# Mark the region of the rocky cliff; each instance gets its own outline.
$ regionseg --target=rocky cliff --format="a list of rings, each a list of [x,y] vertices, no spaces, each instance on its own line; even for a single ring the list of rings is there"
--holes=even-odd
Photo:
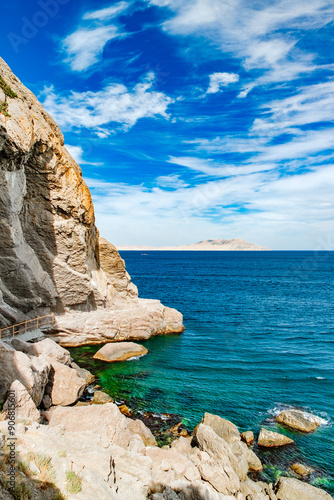
[[[146,338],[152,334],[182,331],[182,316],[176,311],[165,308],[157,301],[142,301],[138,299],[137,288],[132,284],[124,264],[115,247],[100,237],[95,224],[93,204],[89,190],[83,179],[81,170],[65,148],[63,136],[57,125],[30,91],[19,80],[0,57],[0,328],[5,326],[52,311],[61,317],[62,325],[55,328],[66,332],[65,338],[84,329],[88,320],[95,324],[95,336],[92,341],[104,340],[103,332],[99,326],[99,314],[103,312],[103,322],[108,325],[108,314],[112,318],[113,330],[107,334],[107,340],[114,340],[118,336],[124,338],[136,338],[138,328]],[[129,309],[133,318],[141,316],[140,325],[131,326],[131,333],[124,324]],[[81,322],[78,330],[74,325],[75,311]],[[85,341],[81,334],[80,342]]]

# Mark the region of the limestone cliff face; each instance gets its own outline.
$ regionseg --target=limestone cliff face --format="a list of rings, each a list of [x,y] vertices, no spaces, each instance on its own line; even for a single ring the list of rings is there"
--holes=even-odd
[[[115,247],[100,237],[94,221],[94,210],[89,190],[82,178],[82,171],[65,148],[63,136],[57,125],[30,91],[18,79],[0,57],[0,326],[4,326],[51,311],[60,314],[76,311],[87,312],[91,311],[123,309],[138,304],[137,290],[126,271],[125,266]]]

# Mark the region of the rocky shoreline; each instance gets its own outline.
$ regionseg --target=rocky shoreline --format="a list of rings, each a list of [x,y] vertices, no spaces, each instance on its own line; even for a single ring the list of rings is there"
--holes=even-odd
[[[3,460],[0,475],[0,498],[7,500],[15,498],[86,499],[95,497],[99,499],[168,500],[328,500],[332,498],[328,493],[301,480],[303,475],[302,464],[295,464],[294,477],[281,477],[275,484],[254,480],[262,469],[261,459],[253,451],[254,436],[251,431],[241,434],[234,424],[218,416],[206,413],[197,427],[190,434],[177,416],[169,415],[159,416],[143,412],[141,420],[125,406],[116,406],[108,395],[98,390],[89,398],[93,401],[80,400],[95,377],[74,362],[69,352],[50,339],[29,343],[14,339],[12,343],[0,342],[0,355],[1,399],[6,400],[7,394],[15,395],[15,441],[18,472],[14,491],[9,489],[6,477],[6,464],[9,460],[8,433],[9,402],[5,400],[0,427]],[[284,440],[285,436],[262,429],[257,443],[263,447],[280,446],[292,446]],[[159,443],[148,426],[156,425],[156,435],[159,431],[159,418],[172,435],[169,444]],[[292,426],[300,426],[305,416],[286,412],[278,417]]]

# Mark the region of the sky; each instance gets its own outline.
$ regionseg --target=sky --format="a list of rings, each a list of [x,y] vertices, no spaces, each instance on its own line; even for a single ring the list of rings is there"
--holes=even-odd
[[[334,250],[334,1],[330,0],[128,0],[115,2],[103,0],[13,0],[1,4],[1,55],[24,84],[32,90],[57,122],[64,134],[66,147],[81,167],[94,201],[97,225],[101,234],[116,245],[143,245],[158,246],[190,244],[201,240],[239,238],[275,249]]]

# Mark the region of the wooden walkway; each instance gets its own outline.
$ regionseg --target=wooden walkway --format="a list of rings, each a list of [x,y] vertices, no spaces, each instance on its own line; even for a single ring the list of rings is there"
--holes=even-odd
[[[48,326],[53,325],[55,321],[54,314],[52,314],[36,318],[31,320],[27,320],[24,322],[7,327],[0,330],[0,340],[3,338],[13,337],[16,335],[21,335],[21,334]]]

